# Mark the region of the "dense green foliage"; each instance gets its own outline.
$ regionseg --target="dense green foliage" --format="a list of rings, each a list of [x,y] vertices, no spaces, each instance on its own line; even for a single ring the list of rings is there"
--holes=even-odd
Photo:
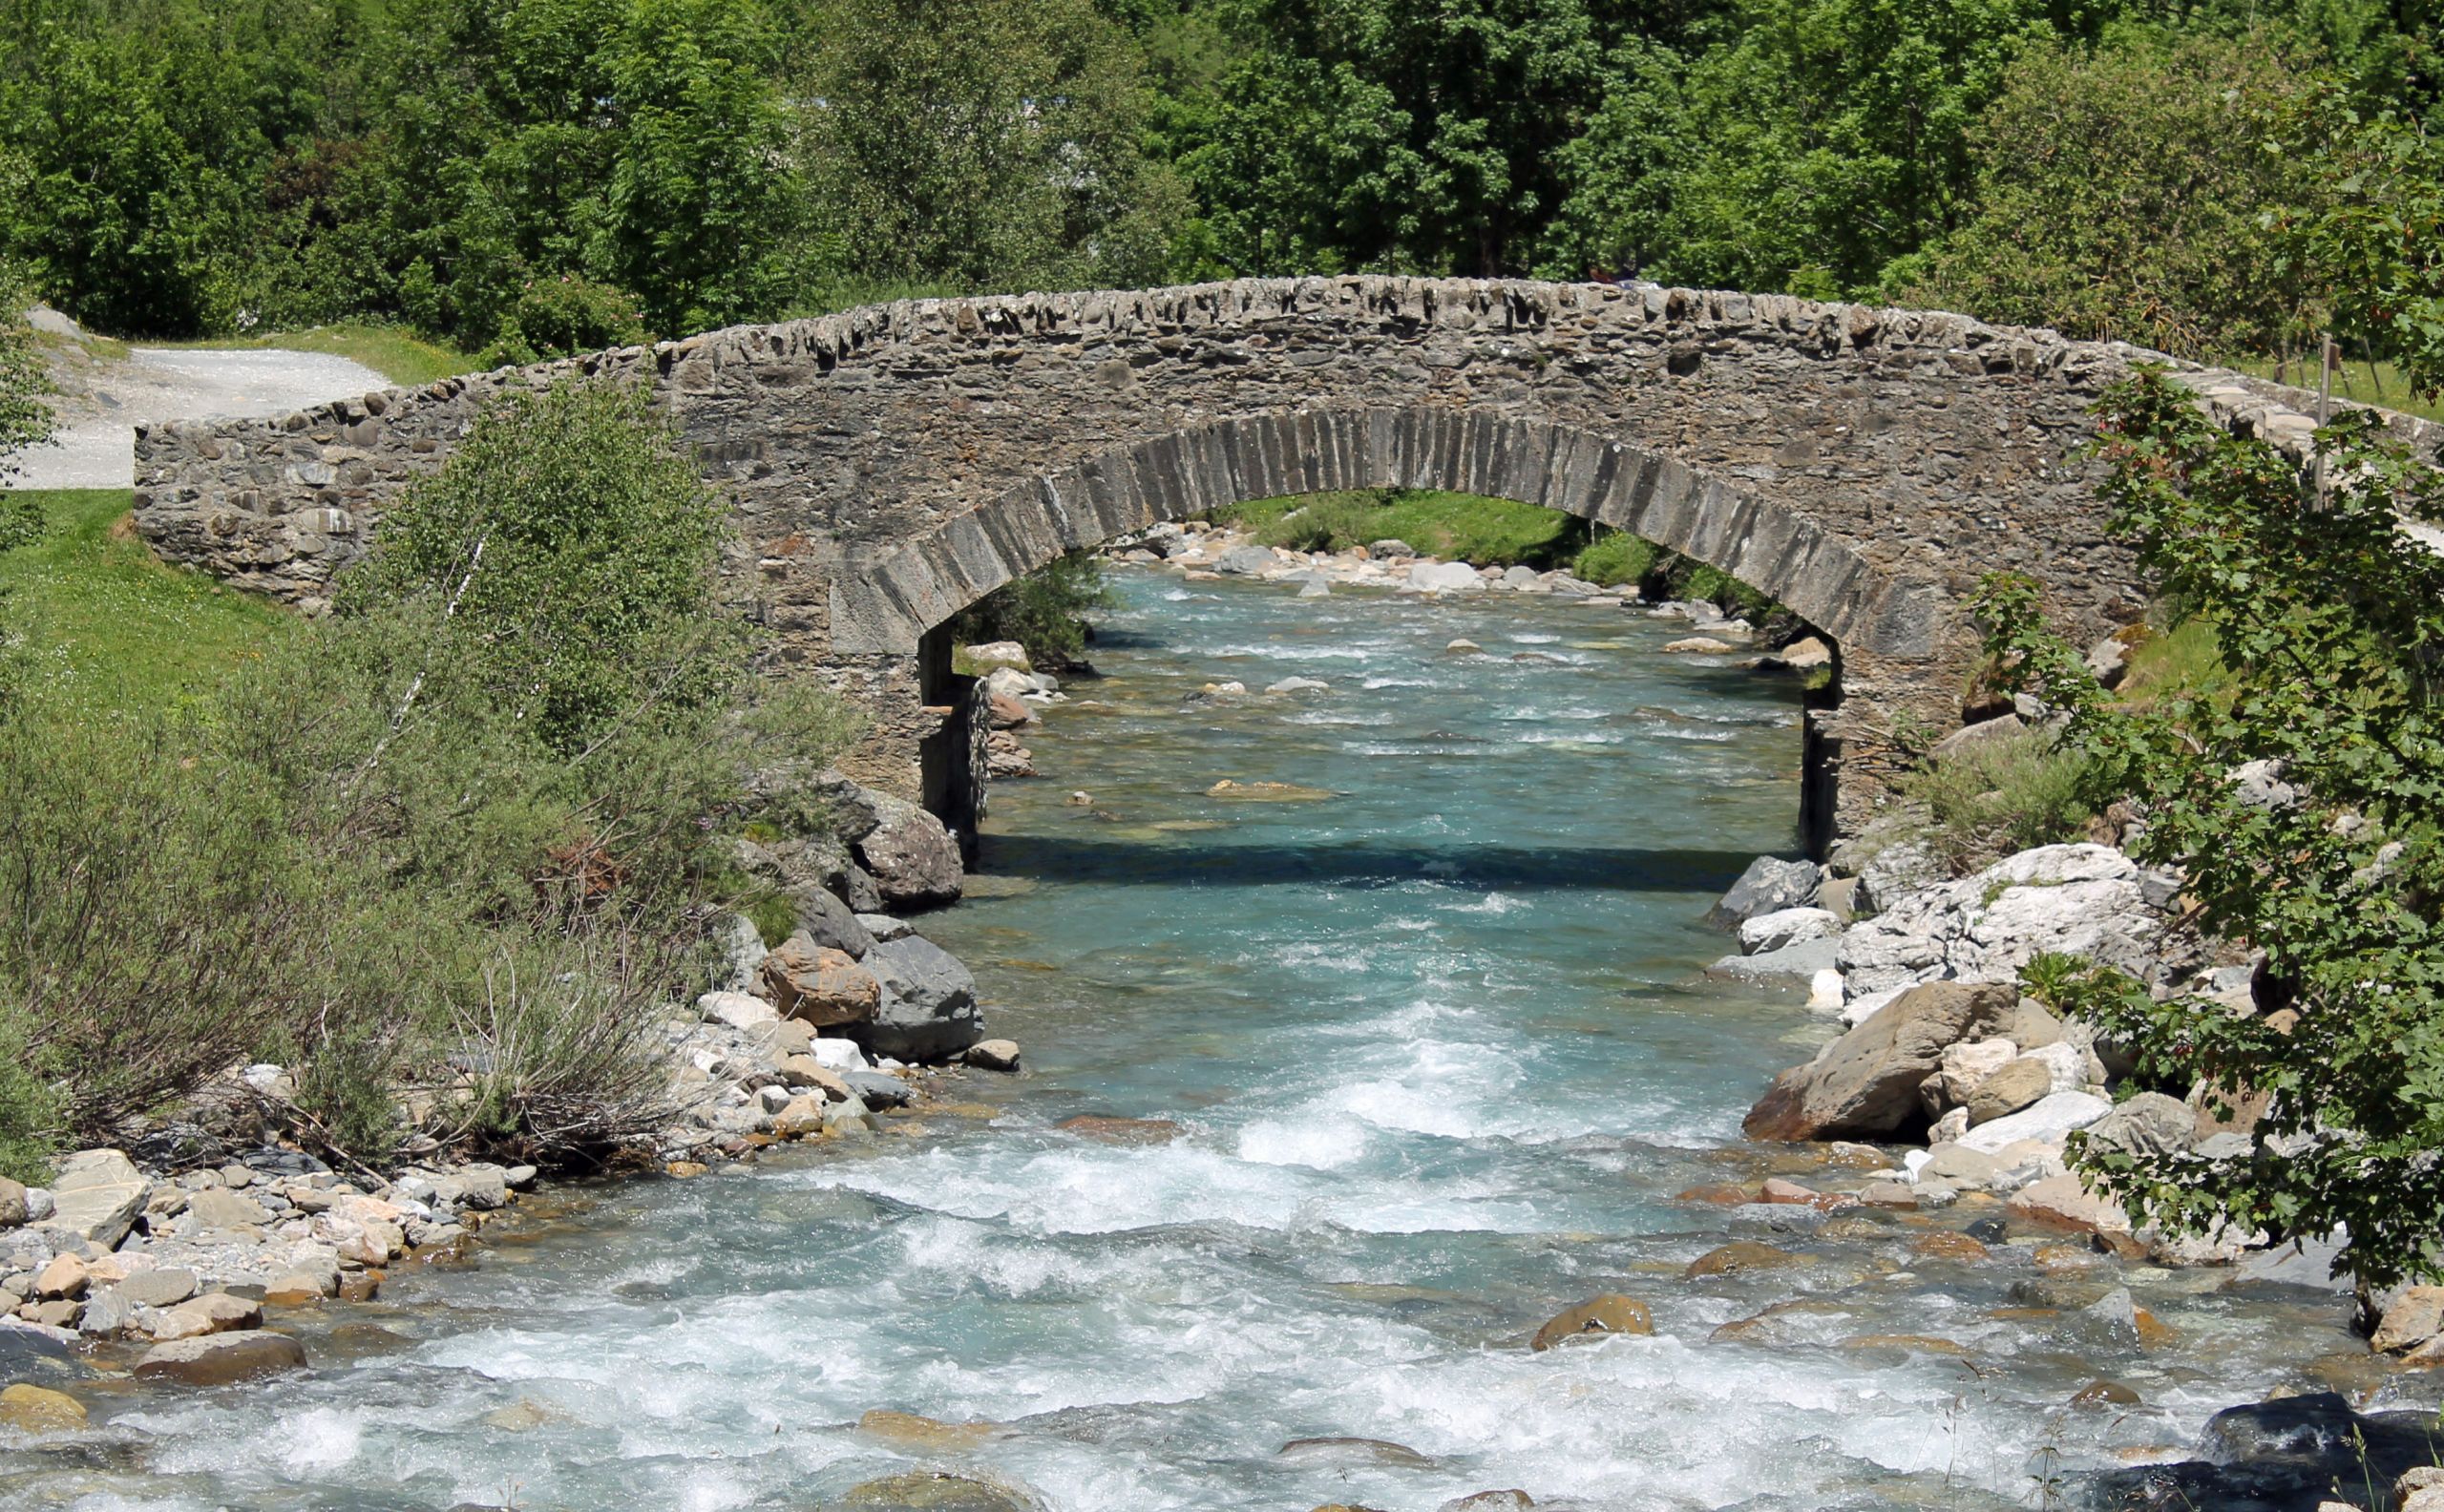
[[[22,277],[8,263],[0,261],[0,484],[19,471],[24,451],[49,436],[52,415],[42,397],[49,385],[32,331],[23,317],[28,299]],[[0,552],[24,544],[32,539],[39,518],[17,501],[0,500]],[[0,163],[0,195],[9,190],[5,163]]]
[[[748,631],[713,603],[724,513],[671,433],[619,389],[579,385],[509,403],[484,419],[447,467],[411,489],[330,619],[262,635],[232,677],[186,698],[95,706],[71,680],[37,683],[0,722],[0,1038],[23,1040],[40,1100],[0,1084],[0,1147],[33,1131],[99,1139],[227,1064],[260,1057],[298,1065],[306,1135],[373,1159],[408,1132],[567,1158],[651,1126],[666,1113],[659,1007],[701,980],[706,921],[727,865],[720,836],[750,822],[800,830],[818,821],[810,788],[788,779],[840,749],[854,728],[839,704],[751,680]],[[140,590],[174,601],[179,578]],[[77,662],[87,649],[49,634]]]
[[[1112,601],[1102,580],[1100,560],[1092,552],[1075,551],[1001,587],[962,611],[951,623],[951,635],[958,645],[1011,640],[1024,647],[1032,666],[1040,670],[1057,670],[1081,663],[1090,634],[1085,615]]]
[[[2433,656],[2444,629],[2444,561],[2400,533],[2399,517],[2444,509],[2444,473],[2406,460],[2362,411],[2347,412],[2326,431],[2326,485],[2270,445],[2215,429],[2167,379],[2145,376],[2107,399],[2108,492],[2121,531],[2175,602],[2210,628],[2219,677],[2202,692],[2166,686],[2138,701],[2107,701],[2074,650],[2043,628],[2033,584],[2010,578],[1989,581],[1980,599],[1997,655],[2018,683],[2072,714],[2062,745],[2083,763],[2086,794],[2136,803],[2145,822],[2128,847],[2141,860],[2181,869],[2199,927],[2265,953],[2266,1013],[2240,1016],[2202,998],[2156,1001],[2144,985],[2104,967],[2069,972],[2056,996],[2138,1053],[2141,1072],[2181,1094],[2199,1080],[2221,1103],[2254,1094],[2272,1100],[2246,1153],[2222,1158],[2086,1149],[2077,1157],[2144,1215],[2172,1228],[2318,1235],[2347,1225],[2346,1264],[2370,1285],[2444,1272],[2435,1217],[2444,1196],[2444,954],[2436,940],[2444,883],[2444,698]],[[2281,787],[2242,783],[2235,772],[2250,762]]]
[[[1355,270],[1611,277],[1959,304],[1975,313],[2222,355],[2289,352],[2330,319],[2373,359],[2435,342],[2434,202],[2403,193],[2403,175],[2433,182],[2438,0],[2218,0],[2174,9],[2144,0],[1692,0],[1642,9],[1598,0],[449,0],[415,10],[369,0],[0,0],[0,254],[28,263],[41,292],[101,329],[156,337],[393,321],[496,361],[568,351],[889,296]]]

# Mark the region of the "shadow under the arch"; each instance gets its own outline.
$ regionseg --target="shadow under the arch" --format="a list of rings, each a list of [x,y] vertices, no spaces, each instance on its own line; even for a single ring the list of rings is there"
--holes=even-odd
[[[988,834],[982,838],[979,870],[985,873],[1064,881],[1248,887],[1292,883],[1325,883],[1353,888],[1383,887],[1421,881],[1471,890],[1586,890],[1720,893],[1754,858],[1754,851],[1688,848],[1466,845],[1362,841],[1296,846],[1224,841],[1197,848],[1116,838]]]

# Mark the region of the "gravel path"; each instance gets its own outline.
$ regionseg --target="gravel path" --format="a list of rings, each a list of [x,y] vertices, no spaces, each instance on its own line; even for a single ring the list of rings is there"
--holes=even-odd
[[[5,486],[28,489],[123,489],[133,485],[133,427],[139,421],[267,415],[393,387],[380,372],[342,357],[299,351],[169,349],[133,348],[127,361],[86,367],[62,387],[70,391],[53,402],[60,421],[53,445],[32,447],[19,459],[23,467]]]

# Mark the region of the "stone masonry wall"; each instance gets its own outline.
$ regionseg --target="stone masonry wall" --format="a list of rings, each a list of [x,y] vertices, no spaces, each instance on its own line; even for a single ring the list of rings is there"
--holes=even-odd
[[[1252,281],[1150,290],[906,302],[365,396],[269,421],[163,425],[138,431],[137,520],[158,554],[312,610],[408,482],[435,468],[495,394],[579,372],[649,384],[739,512],[732,591],[774,633],[777,659],[823,674],[876,713],[860,777],[916,795],[917,742],[942,727],[916,653],[918,635],[1010,575],[1148,521],[1263,494],[1401,481],[1520,497],[1635,528],[1801,606],[1842,643],[1844,705],[1826,718],[1828,760],[1849,762],[1843,828],[1853,829],[1877,800],[1895,722],[1951,723],[1976,639],[1960,603],[1986,571],[2019,568],[2045,582],[2050,608],[2074,634],[2100,634],[2140,613],[2144,589],[2093,500],[2087,406],[2144,353],[1939,314],[1656,287],[1350,277]],[[2193,379],[2226,421],[2284,433],[2286,391],[2222,373]]]

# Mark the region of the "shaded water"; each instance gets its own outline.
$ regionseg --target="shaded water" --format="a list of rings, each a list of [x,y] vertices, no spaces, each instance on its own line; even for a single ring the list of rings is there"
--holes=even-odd
[[[202,1396],[129,1393],[86,1439],[38,1453],[0,1448],[0,1503],[192,1508],[819,1508],[858,1480],[926,1464],[1020,1480],[1059,1509],[1306,1508],[1333,1501],[1411,1512],[1489,1486],[1619,1508],[1976,1507],[2030,1504],[2038,1476],[2186,1445],[2208,1411],[2279,1384],[2364,1368],[2336,1308],[2307,1293],[2229,1293],[2216,1272],[2109,1271],[2021,1242],[1977,1263],[1918,1258],[1912,1241],[1996,1209],[1840,1218],[1676,1202],[1681,1189],[1805,1164],[1738,1143],[1738,1118],[1766,1079],[1823,1037],[1795,1000],[1698,980],[1724,942],[1696,920],[1749,855],[1791,844],[1799,761],[1794,691],[1659,650],[1670,624],[1532,598],[1438,604],[1127,574],[1091,682],[1029,737],[1047,779],[998,788],[984,854],[1003,892],[924,925],[979,969],[995,1031],[1026,1046],[1023,1079],[964,1078],[976,1105],[925,1115],[926,1132],[784,1154],[756,1170],[613,1189],[585,1215],[487,1249],[468,1272],[395,1279],[385,1306],[310,1342],[311,1377]],[[1650,1303],[1658,1334],[1528,1352],[1528,1335],[1559,1308],[1614,1290]],[[2149,1350],[2085,1308],[2127,1283],[2176,1334]],[[1734,1237],[1772,1245],[1788,1262],[1742,1274],[1684,1279],[1689,1261]],[[1169,1144],[1112,1144],[1056,1126],[1077,1113],[1174,1122]],[[996,1427],[930,1441],[857,1428],[878,1407]],[[1295,673],[1331,689],[1204,705],[1185,700],[1209,679],[1263,685]],[[1209,796],[1219,779],[1296,783],[1333,796],[1282,803]],[[2136,1386],[2145,1406],[2074,1411],[2067,1398],[2099,1375]],[[1282,1446],[1333,1436],[1393,1440],[1414,1456],[1347,1445]]]

